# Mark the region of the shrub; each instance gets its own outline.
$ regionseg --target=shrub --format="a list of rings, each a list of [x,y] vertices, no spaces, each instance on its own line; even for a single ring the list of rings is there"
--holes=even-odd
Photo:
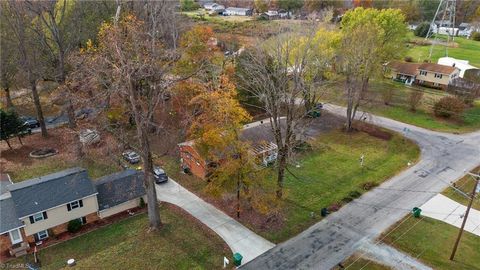
[[[456,97],[452,96],[448,96],[441,98],[439,101],[434,104],[434,114],[439,117],[449,118],[453,116],[458,117],[460,117],[463,112],[465,108],[465,106],[464,102],[460,99]]]
[[[67,229],[70,233],[74,233],[79,231],[82,225],[81,221],[78,219],[73,220],[69,221]]]
[[[408,101],[410,106],[410,110],[414,112],[416,112],[417,108],[421,101],[423,97],[423,91],[419,90],[412,90],[410,93]]]
[[[406,56],[404,59],[405,62],[413,62],[413,58],[410,56]]]
[[[353,198],[357,198],[361,196],[361,193],[357,191],[353,191],[349,192],[349,197]]]
[[[428,22],[421,22],[414,31],[415,36],[422,37],[426,37],[428,33],[430,27],[430,23]]]
[[[146,205],[144,200],[143,197],[140,197],[139,206],[140,208],[144,208],[145,206]]]
[[[480,41],[480,32],[473,32],[471,36],[472,39],[476,41]]]
[[[369,190],[377,186],[378,186],[378,184],[374,182],[369,182],[371,181],[364,183],[361,185],[361,188],[368,191]]]
[[[343,201],[341,202],[348,203],[354,200],[353,198],[349,197],[345,197],[341,200]]]
[[[331,212],[329,213],[335,212],[339,210],[341,206],[339,203],[332,203],[331,205],[327,207],[328,212]]]

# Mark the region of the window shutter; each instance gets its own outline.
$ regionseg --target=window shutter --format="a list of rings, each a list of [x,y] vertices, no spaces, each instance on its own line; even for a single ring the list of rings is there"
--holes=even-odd
[[[71,206],[69,202],[67,205],[67,211],[71,211]]]
[[[47,213],[45,210],[43,213],[43,217],[44,219],[48,219]]]
[[[82,216],[82,224],[86,224],[87,222],[85,215],[83,218]]]
[[[36,243],[37,242],[39,241],[38,234],[39,233],[36,233],[33,235]]]
[[[83,200],[79,200],[79,206],[82,207],[83,207]]]
[[[30,216],[29,219],[31,224],[34,224],[35,222],[33,216]]]

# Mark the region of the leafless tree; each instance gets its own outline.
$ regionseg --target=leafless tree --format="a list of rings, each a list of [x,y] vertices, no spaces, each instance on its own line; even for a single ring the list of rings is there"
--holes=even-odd
[[[18,65],[17,61],[18,55],[18,51],[12,38],[13,33],[11,28],[8,25],[7,16],[6,12],[8,12],[3,6],[0,10],[1,15],[0,20],[0,86],[5,93],[6,105],[7,108],[13,108],[14,106],[11,98],[10,91],[11,88],[14,84],[15,80],[15,76],[17,73]]]
[[[306,123],[305,118],[307,112],[304,105],[306,96],[312,97],[316,96],[312,91],[316,91],[306,83],[305,76],[310,64],[311,36],[297,36],[291,32],[287,32],[270,41],[266,44],[260,45],[253,49],[245,51],[243,56],[239,58],[239,86],[261,102],[262,109],[269,115],[272,129],[278,149],[277,172],[277,197],[281,198],[283,194],[283,188],[286,168],[289,157],[294,146]]]
[[[2,3],[3,12],[8,12],[7,21],[9,26],[12,30],[14,43],[18,50],[19,55],[18,60],[19,67],[25,75],[27,79],[31,89],[39,123],[40,123],[41,133],[43,137],[47,137],[47,131],[39,96],[37,89],[37,85],[42,73],[42,68],[38,44],[35,39],[31,25],[33,18],[32,14],[28,10],[25,2],[17,1],[10,1]]]
[[[151,229],[157,229],[161,226],[153,175],[153,167],[151,145],[149,135],[151,129],[153,116],[164,101],[165,94],[177,80],[171,73],[172,69],[179,58],[178,52],[163,45],[163,39],[150,31],[149,23],[141,21],[132,15],[121,15],[118,22],[103,27],[99,35],[99,46],[80,54],[75,66],[81,70],[85,77],[88,86],[97,86],[95,93],[88,93],[91,88],[83,95],[104,102],[107,97],[118,106],[122,107],[131,117],[132,121],[136,127],[136,137],[138,141],[138,150],[142,158],[147,194],[148,211]],[[161,18],[157,18],[160,22]]]

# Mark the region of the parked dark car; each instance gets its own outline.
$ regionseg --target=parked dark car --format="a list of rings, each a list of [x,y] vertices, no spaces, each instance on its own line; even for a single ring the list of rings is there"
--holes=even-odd
[[[40,127],[40,124],[38,120],[32,117],[23,116],[19,118],[24,122],[24,125],[31,129]]]
[[[122,153],[123,158],[131,164],[135,164],[139,162],[140,162],[140,157],[137,153],[132,150],[127,150]]]
[[[157,184],[166,182],[168,181],[168,177],[164,170],[157,166],[154,166],[153,168],[153,172],[155,180],[155,181]]]
[[[321,103],[317,103],[311,111],[307,113],[307,116],[312,118],[316,118],[321,116],[321,111],[323,108],[323,104]]]

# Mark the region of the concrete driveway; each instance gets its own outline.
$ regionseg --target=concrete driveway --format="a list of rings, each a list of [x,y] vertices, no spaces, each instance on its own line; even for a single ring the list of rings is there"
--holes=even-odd
[[[421,149],[421,157],[418,163],[382,184],[301,233],[287,241],[278,245],[241,268],[248,269],[330,269],[350,256],[357,250],[366,239],[373,241],[384,231],[410,212],[412,208],[420,206],[464,175],[464,170],[470,170],[480,164],[480,132],[462,135],[456,135],[432,131],[410,125],[382,117],[370,116],[366,121],[403,134],[417,143]],[[332,105],[325,105],[324,109],[340,115],[345,115],[345,108]]]
[[[248,262],[275,246],[274,244],[266,240],[253,232],[235,220],[213,206],[206,202],[171,179],[165,183],[156,185],[157,198],[160,201],[171,203],[180,207],[206,225],[220,236],[227,244],[234,253],[239,252],[243,257],[242,263]],[[220,262],[223,259],[219,258]]]

